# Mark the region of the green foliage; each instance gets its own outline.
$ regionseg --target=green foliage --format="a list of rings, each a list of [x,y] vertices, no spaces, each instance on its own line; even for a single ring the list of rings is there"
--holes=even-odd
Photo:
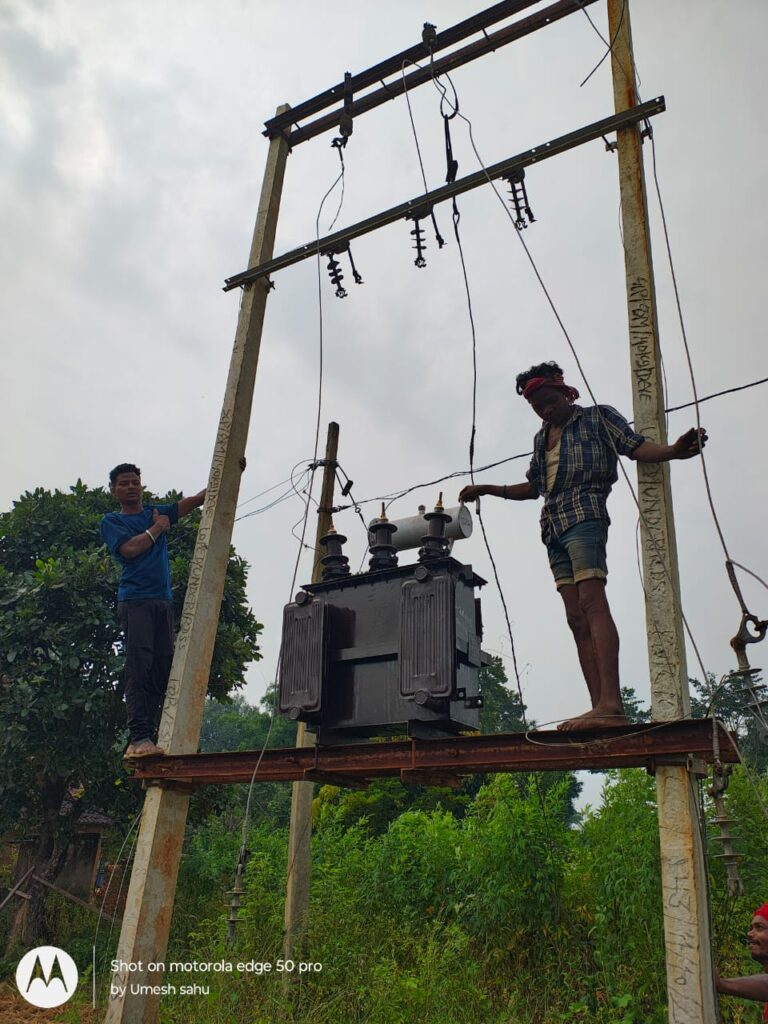
[[[396,779],[375,780],[363,791],[342,789],[331,786],[322,787],[314,803],[313,814],[315,823],[321,825],[333,823],[347,827],[362,823],[371,835],[382,835],[391,823],[407,810],[428,811],[438,809],[449,812],[458,818],[463,817],[470,803],[487,780],[486,776],[476,775],[463,780],[459,789],[405,785]],[[480,670],[480,688],[483,695],[483,707],[480,712],[480,732],[485,734],[519,732],[524,729],[524,708],[518,694],[508,687],[506,673],[501,658],[493,657],[490,664]],[[578,795],[580,784],[570,774],[572,800]],[[544,782],[544,786],[556,783],[563,777],[559,775]],[[520,785],[526,786],[525,776]]]
[[[569,875],[576,912],[587,925],[592,966],[589,976],[589,994],[596,1005],[599,993],[632,991],[641,1004],[656,1005],[665,997],[665,981],[659,841],[654,780],[640,769],[609,773],[600,809],[585,814],[580,837],[579,855]]]
[[[524,714],[526,709],[519,695],[506,685],[508,680],[502,659],[497,656],[493,656],[489,665],[482,668],[479,675],[480,691],[483,696],[483,706],[480,712],[480,732],[484,734],[518,732],[524,730]]]
[[[313,841],[309,930],[295,957],[322,964],[322,971],[298,979],[286,998],[279,975],[188,978],[211,985],[208,998],[174,997],[162,1000],[160,1024],[412,1024],[663,1024],[667,1020],[657,824],[654,780],[638,769],[608,774],[603,803],[573,827],[567,823],[570,800],[567,777],[545,789],[532,777],[497,776],[480,789],[461,820],[443,810],[405,810],[380,834],[371,834],[362,821],[347,829],[330,814],[317,823]],[[169,959],[254,959],[276,963],[281,956],[287,832],[265,822],[250,829],[244,897],[234,946],[227,945],[227,901],[240,839],[239,829],[212,817],[189,835],[181,870]],[[713,886],[718,965],[724,975],[754,972],[744,947],[744,931],[767,877],[763,820],[753,788],[737,769],[728,793],[743,836],[745,896],[735,901],[725,897],[718,867]],[[723,998],[721,1005],[726,1024],[757,1022],[761,1007]],[[755,782],[768,798],[766,780]]]
[[[632,723],[647,723],[651,721],[651,712],[649,708],[643,706],[643,702],[636,695],[634,688],[625,686],[621,688],[621,696],[627,718]]]
[[[269,698],[263,698],[261,704],[262,710],[249,704],[241,694],[236,695],[220,702],[212,700],[206,702],[200,740],[201,751],[261,750],[265,745],[270,748],[290,747],[295,745],[296,725],[285,717],[272,714]]]
[[[124,772],[120,758],[124,736],[121,675],[124,643],[116,615],[117,570],[99,537],[100,518],[114,507],[114,499],[102,488],[88,489],[80,480],[68,493],[39,489],[24,494],[0,520],[0,818],[0,833],[15,827],[22,832],[43,828],[55,833],[69,825],[58,813],[68,788],[85,785],[85,795],[71,805],[73,818],[85,807],[98,806],[123,819],[135,801],[121,795],[129,789],[120,785]],[[261,628],[246,604],[245,587],[247,565],[233,553],[230,558],[209,690],[220,698],[242,683],[245,664],[258,657],[257,637]],[[185,517],[170,534],[173,592],[178,613],[182,605],[199,516]]]
[[[295,746],[295,723],[272,713],[269,695],[261,700],[262,710],[249,704],[240,693],[221,702],[208,699],[205,705],[199,748],[205,752],[244,750],[259,751],[266,748]],[[211,816],[215,816],[218,828],[228,831],[238,831],[244,815],[248,794],[248,786],[210,785],[202,789],[190,806],[190,824],[194,826]],[[250,798],[250,822],[255,825],[267,820],[277,827],[287,825],[290,817],[291,783],[262,783],[257,776]]]
[[[748,705],[753,699],[746,685],[760,685],[761,678],[758,672],[748,678],[735,672],[724,675],[719,681],[711,672],[704,683],[694,678],[689,679],[691,690],[691,716],[697,718],[714,715],[724,723],[728,730],[737,734],[739,746],[742,756],[749,765],[762,773],[768,768],[768,738],[763,733],[757,720]]]

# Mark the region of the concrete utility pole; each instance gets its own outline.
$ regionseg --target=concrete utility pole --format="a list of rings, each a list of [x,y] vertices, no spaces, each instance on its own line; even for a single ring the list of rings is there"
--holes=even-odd
[[[259,281],[244,289],[202,516],[192,563],[160,728],[159,743],[168,754],[195,753],[197,749],[224,584],[241,475],[239,464],[246,445],[268,288],[267,281]],[[161,985],[163,970],[149,968],[165,958],[190,793],[161,785],[147,791],[116,959],[123,967],[113,975],[105,1024],[155,1024],[160,996],[144,991],[133,995],[130,990]],[[248,265],[256,265],[272,256],[288,148],[284,139],[278,136],[270,144]],[[142,965],[133,971],[127,965]],[[289,108],[281,105],[278,115]]]
[[[658,766],[656,773],[660,838],[669,1022],[673,1024],[713,1024],[718,1018],[714,989],[706,873],[697,810],[695,781],[686,766]],[[669,468],[668,464],[637,464],[638,490],[642,513],[641,534],[653,719],[660,721],[689,716],[690,710]],[[620,185],[632,373],[633,403],[636,430],[662,444],[667,442],[656,305],[640,127],[636,126],[617,131]],[[628,0],[608,0],[609,30],[616,112],[625,110],[638,103]]]
[[[295,959],[294,950],[306,927],[309,904],[311,826],[312,782],[293,782],[284,919],[283,955],[287,959]],[[320,539],[327,534],[332,524],[330,509],[333,503],[337,461],[339,426],[331,421],[328,428],[312,575],[312,583],[321,581],[322,572]],[[308,731],[304,723],[298,723],[296,747],[307,747],[314,745],[314,734]],[[284,974],[284,988],[290,988],[290,975]]]

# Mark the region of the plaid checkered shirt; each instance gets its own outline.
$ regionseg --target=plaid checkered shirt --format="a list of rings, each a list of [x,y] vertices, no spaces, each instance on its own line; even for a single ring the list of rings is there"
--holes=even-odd
[[[632,430],[627,421],[612,406],[602,405],[585,408],[575,404],[571,417],[561,430],[559,463],[551,492],[547,493],[545,453],[547,426],[543,426],[535,435],[533,456],[526,476],[539,495],[546,497],[540,518],[542,539],[545,543],[560,536],[571,527],[582,522],[597,519],[610,523],[606,505],[608,495],[617,479],[617,454],[629,456],[647,439]]]

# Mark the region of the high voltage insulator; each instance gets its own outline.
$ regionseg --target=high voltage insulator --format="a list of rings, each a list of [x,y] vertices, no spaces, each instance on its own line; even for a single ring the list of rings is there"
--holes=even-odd
[[[347,297],[348,294],[342,283],[344,276],[336,256],[346,251],[349,260],[354,282],[359,285],[364,283],[361,275],[356,268],[351,252],[351,248],[348,244],[334,252],[324,252],[323,255],[327,257],[328,261],[327,269],[331,282],[335,287],[335,293],[337,297],[342,298]]]
[[[708,791],[715,805],[716,815],[713,820],[718,829],[718,833],[711,836],[713,841],[722,843],[722,853],[714,855],[714,859],[722,859],[726,870],[728,895],[737,896],[744,894],[744,886],[739,874],[738,861],[742,855],[735,851],[733,844],[734,837],[730,831],[730,827],[734,820],[727,815],[724,799],[724,793],[727,788],[732,769],[731,765],[724,766],[718,759],[713,768],[712,783]]]
[[[340,265],[338,261],[333,253],[327,253],[328,263],[327,269],[331,282],[335,287],[335,293],[337,297],[342,298],[346,297],[348,293],[342,284],[343,276]]]
[[[530,208],[524,181],[525,175],[524,169],[520,169],[504,177],[510,187],[510,197],[516,214],[515,225],[521,231],[536,220]]]
[[[421,225],[421,221],[419,217],[413,217],[414,226],[410,233],[415,243],[413,247],[417,254],[413,264],[419,268],[423,268],[427,266],[424,254],[426,247],[426,243],[424,235],[424,231]]]

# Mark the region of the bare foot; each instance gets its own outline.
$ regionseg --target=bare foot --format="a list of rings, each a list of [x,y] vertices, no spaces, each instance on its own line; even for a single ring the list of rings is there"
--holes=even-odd
[[[622,712],[611,712],[598,707],[572,719],[562,723],[557,727],[558,731],[573,732],[622,726],[629,724],[626,715]]]

